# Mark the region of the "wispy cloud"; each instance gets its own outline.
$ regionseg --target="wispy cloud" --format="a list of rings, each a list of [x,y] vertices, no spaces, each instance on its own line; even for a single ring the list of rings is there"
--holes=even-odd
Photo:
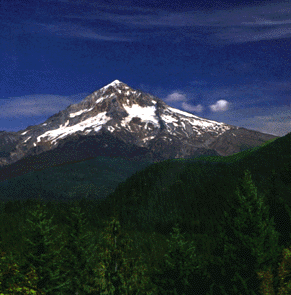
[[[256,41],[264,39],[268,39],[281,38],[289,36],[291,21],[290,16],[291,4],[287,3],[276,3],[263,6],[249,7],[245,7],[237,9],[227,10],[201,11],[196,11],[170,12],[166,10],[150,9],[138,11],[137,7],[131,8],[127,6],[101,5],[94,3],[89,5],[94,6],[95,10],[84,12],[81,14],[65,14],[63,18],[68,18],[98,20],[105,20],[129,25],[136,28],[151,27],[159,28],[160,27],[169,27],[183,28],[183,34],[191,38],[195,38],[195,30],[212,27],[213,28],[212,35],[219,39],[225,40],[236,43],[241,42]],[[186,32],[183,27],[188,27]],[[103,12],[107,8],[109,12]],[[260,27],[260,32],[256,29]],[[126,9],[128,13],[124,13]]]
[[[258,32],[255,27],[251,30],[247,30],[244,28],[232,27],[224,30],[224,31],[217,33],[217,37],[219,37],[219,39],[230,40],[235,43],[242,43],[252,41],[256,41],[273,39],[280,38],[286,38],[291,37],[291,27],[289,24],[289,26],[285,28],[283,27],[279,28],[265,29],[264,32]]]
[[[274,107],[254,107],[250,106],[243,109],[238,110],[234,109],[228,112],[227,113],[227,118],[219,118],[223,121],[236,126],[240,126],[249,129],[277,136],[283,136],[290,132],[291,128],[291,108],[272,106]],[[213,118],[214,121],[217,118]]]
[[[81,38],[97,40],[110,41],[120,41],[127,42],[132,41],[132,39],[118,36],[114,36],[113,34],[106,33],[100,34],[94,30],[84,26],[78,24],[65,22],[41,23],[36,22],[32,21],[25,21],[26,24],[29,25],[29,30],[37,32],[46,31],[53,34],[63,37],[68,37]]]
[[[230,10],[193,10],[174,12],[163,9],[146,8],[124,4],[101,4],[94,2],[58,0],[61,4],[57,6],[51,5],[48,13],[45,9],[35,8],[36,21],[31,18],[20,24],[38,32],[45,31],[63,37],[69,37],[108,41],[125,42],[147,40],[151,37],[171,37],[174,43],[185,38],[201,40],[202,35],[205,43],[217,43],[217,41],[229,43],[240,43],[252,41],[267,40],[290,37],[291,31],[291,3],[278,3],[249,7],[242,7]],[[179,38],[173,38],[173,29],[178,31]],[[112,32],[112,25],[119,29]],[[111,23],[110,27],[103,22]],[[98,25],[93,24],[94,20]],[[21,30],[26,30],[24,26]]]
[[[51,95],[47,95],[43,94],[39,95],[29,95],[7,99],[1,100],[0,111],[0,119],[9,118],[29,117],[38,116],[49,116],[54,114],[64,109],[71,104],[77,103],[81,100],[79,99],[83,99],[89,94],[85,93],[81,93],[81,94],[69,96]]]
[[[276,26],[280,25],[291,24],[291,20],[279,21],[273,21],[261,19],[260,19],[253,22],[243,22],[240,24],[254,26],[254,25],[265,26],[269,26],[272,25],[270,26],[278,25]]]
[[[94,1],[85,3],[83,0],[73,0],[75,1],[69,0],[58,0],[58,1],[66,3],[73,6],[81,6],[92,10],[92,8],[101,9],[107,9],[111,11],[114,10],[127,11],[131,12],[135,11],[144,12],[142,13],[152,12],[163,11],[163,9],[154,8],[146,7],[142,7],[136,6],[131,3],[131,5],[128,5],[125,1],[119,2],[124,4],[123,5],[117,4],[117,2],[113,4],[104,4],[98,3]],[[47,2],[54,2],[57,0],[44,0]]]

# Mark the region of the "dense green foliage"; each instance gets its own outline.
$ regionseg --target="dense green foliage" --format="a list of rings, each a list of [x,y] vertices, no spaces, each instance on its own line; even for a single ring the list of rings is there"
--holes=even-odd
[[[38,204],[35,210],[29,212],[30,217],[26,219],[27,223],[23,228],[23,233],[27,232],[24,239],[28,244],[27,249],[23,254],[22,259],[23,257],[24,263],[19,270],[23,273],[27,273],[30,267],[36,270],[37,275],[39,279],[37,283],[37,289],[42,290],[47,294],[54,294],[64,285],[59,283],[62,276],[58,267],[54,262],[54,257],[60,254],[61,249],[51,251],[51,247],[54,245],[57,238],[54,231],[55,226],[52,226],[52,217],[48,218],[46,210]]]
[[[276,267],[276,263],[283,248],[278,246],[278,232],[275,231],[273,220],[269,220],[269,214],[268,209],[264,204],[264,200],[262,195],[258,195],[257,190],[252,182],[250,173],[246,171],[241,187],[237,192],[239,206],[238,211],[235,207],[230,214],[224,212],[226,219],[223,223],[223,226],[219,225],[223,243],[220,245],[224,248],[222,251],[227,258],[224,264],[219,266],[224,270],[224,279],[235,282],[225,287],[226,294],[238,294],[238,290],[244,290],[245,294],[254,294],[254,290],[259,291],[260,283],[257,279],[257,272],[261,270],[265,271],[269,265]],[[218,282],[223,280],[220,275]],[[216,278],[218,273],[216,269]]]
[[[73,163],[68,163],[42,170],[30,172],[24,175],[16,177],[6,181],[0,182],[0,196],[1,200],[11,200],[11,196],[16,199],[23,200],[37,198],[41,190],[43,200],[67,200],[76,199],[80,197],[96,199],[97,198],[105,198],[109,193],[113,192],[116,187],[120,182],[124,181],[135,172],[143,169],[152,163],[148,161],[138,162],[121,158],[105,157],[101,156],[94,159]]]
[[[51,294],[106,294],[105,289],[113,294],[257,294],[260,281],[256,275],[258,270],[266,270],[270,265],[274,279],[274,290],[278,291],[279,285],[277,268],[282,259],[282,249],[287,248],[291,245],[291,133],[248,153],[245,151],[236,155],[237,161],[220,161],[212,162],[207,158],[184,160],[170,160],[154,164],[134,173],[125,181],[117,185],[116,189],[105,198],[85,198],[80,191],[71,201],[62,202],[50,201],[48,190],[38,187],[39,200],[18,200],[2,202],[0,208],[0,226],[1,251],[6,253],[9,264],[17,263],[20,274],[16,276],[5,277],[6,283],[1,285],[0,294],[12,284],[21,284],[31,269],[35,271],[37,279],[33,289]],[[4,278],[3,274],[7,269],[3,262],[0,271],[0,282]]]

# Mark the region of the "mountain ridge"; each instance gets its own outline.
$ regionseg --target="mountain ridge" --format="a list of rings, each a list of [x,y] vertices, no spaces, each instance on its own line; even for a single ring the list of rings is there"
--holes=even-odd
[[[87,96],[79,103],[70,105],[66,108],[50,117],[42,124],[27,127],[26,129],[15,132],[0,131],[0,171],[25,158],[32,157],[48,152],[58,151],[67,141],[72,143],[72,151],[82,144],[77,139],[90,136],[102,142],[102,138],[115,138],[125,143],[124,147],[124,156],[134,145],[137,149],[142,148],[155,161],[172,158],[192,158],[203,154],[225,156],[239,152],[243,149],[258,146],[266,141],[277,137],[272,135],[202,118],[169,106],[162,100],[152,95],[132,88],[118,80],[114,81]],[[84,159],[86,151],[79,158]],[[129,159],[133,156],[128,153]],[[93,155],[98,157],[98,152]],[[71,157],[68,161],[72,161]]]

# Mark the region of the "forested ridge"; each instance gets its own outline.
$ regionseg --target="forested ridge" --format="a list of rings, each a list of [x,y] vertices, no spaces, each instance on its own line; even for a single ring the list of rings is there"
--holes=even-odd
[[[106,198],[94,199],[93,195],[82,196],[67,202],[48,201],[49,190],[39,188],[38,199],[17,200],[1,202],[1,235],[0,294],[95,294],[291,294],[290,276],[291,266],[291,211],[290,134],[252,151],[239,153],[236,160],[211,162],[210,157],[196,160],[169,160],[151,165],[135,173],[125,181],[120,183]]]

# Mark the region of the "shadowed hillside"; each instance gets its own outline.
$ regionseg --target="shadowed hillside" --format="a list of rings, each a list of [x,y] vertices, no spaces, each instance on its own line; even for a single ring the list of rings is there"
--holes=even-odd
[[[52,188],[49,192],[40,187],[34,194],[38,200],[12,201],[1,203],[0,210],[1,223],[0,230],[2,252],[10,253],[24,269],[26,253],[31,251],[23,236],[33,237],[35,229],[30,227],[27,221],[29,210],[36,210],[36,204],[42,204],[46,200],[46,209],[55,227],[49,240],[55,238],[60,234],[64,236],[55,243],[49,255],[55,255],[55,262],[61,264],[59,269],[67,269],[61,258],[69,254],[61,247],[62,243],[67,243],[67,247],[85,257],[96,271],[101,256],[116,251],[114,247],[109,251],[102,252],[105,241],[101,238],[107,222],[113,215],[122,228],[121,240],[128,234],[133,244],[132,248],[123,256],[132,259],[142,258],[143,265],[149,270],[145,272],[151,280],[147,288],[160,288],[161,293],[151,292],[144,294],[169,294],[170,290],[183,288],[185,294],[193,294],[193,290],[205,295],[222,294],[222,289],[230,290],[234,286],[242,288],[241,282],[233,279],[234,270],[245,278],[249,290],[254,290],[258,293],[259,280],[256,276],[256,269],[263,271],[268,267],[274,279],[274,294],[278,294],[280,282],[278,265],[283,259],[283,249],[287,249],[291,244],[291,139],[291,133],[257,148],[230,156],[230,162],[225,158],[204,157],[199,159],[177,160],[169,160],[153,164],[145,163],[144,169],[131,170],[131,176],[121,181],[105,198],[98,198],[94,191],[78,190],[72,183],[71,199],[48,201],[52,196],[53,186],[63,185],[66,179],[60,175],[50,184]],[[89,248],[84,248],[82,242],[79,250],[75,246],[69,247],[73,242],[70,237],[77,223],[68,220],[75,206],[84,213],[88,222],[81,231],[90,235]],[[116,175],[118,165],[125,164],[119,159],[115,159],[115,165],[104,158],[97,160],[97,167],[92,163],[92,169],[100,168],[93,175],[94,180],[97,174],[110,176]],[[84,181],[84,175],[69,174],[69,165],[66,174],[71,176],[70,182]],[[80,265],[77,273],[88,283],[88,275],[83,272]],[[89,171],[90,161],[79,163],[84,171]],[[22,194],[30,190],[29,186],[33,184],[32,178],[30,183],[25,187],[23,179]],[[116,268],[117,262],[112,254],[111,258],[112,271]],[[264,253],[264,262],[258,262],[259,253]],[[92,285],[94,276],[101,277],[93,271],[90,275]],[[127,273],[124,268],[116,273],[120,276]],[[185,248],[181,246],[184,242],[195,247]],[[186,275],[189,279],[189,286],[182,280]],[[117,250],[122,252],[126,248],[120,244]],[[177,278],[174,283],[168,280],[172,276]],[[249,233],[255,232],[258,241]],[[65,282],[66,278],[60,278],[58,283]],[[175,262],[173,267],[166,261]],[[226,243],[234,248],[225,248]],[[232,256],[228,251],[235,251]],[[40,221],[44,218],[40,213]],[[237,231],[232,227],[236,224]],[[235,223],[237,217],[240,222]],[[264,239],[264,243],[259,242]]]

